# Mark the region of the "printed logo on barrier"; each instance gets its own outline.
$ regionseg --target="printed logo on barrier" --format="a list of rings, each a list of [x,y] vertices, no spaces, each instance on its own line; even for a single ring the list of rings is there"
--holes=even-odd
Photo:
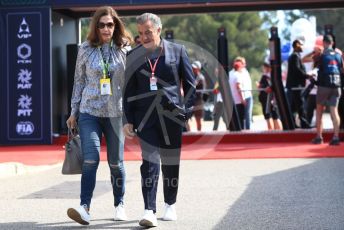
[[[25,19],[26,18],[23,18],[21,23],[19,27],[19,30],[17,36],[20,39],[26,39],[31,37],[33,35],[30,32],[29,26]]]
[[[20,59],[17,60],[17,63],[24,64],[28,64],[32,63],[32,61],[31,59],[27,59],[32,56],[31,46],[28,45],[24,43],[17,47],[17,54]]]
[[[4,16],[6,19],[6,41],[8,49],[4,50],[7,59],[6,66],[6,77],[7,82],[6,101],[7,112],[6,117],[7,122],[4,136],[10,142],[16,143],[16,141],[38,142],[43,141],[48,143],[52,140],[42,133],[47,132],[51,130],[49,124],[51,117],[44,113],[50,113],[50,100],[40,100],[45,92],[50,92],[49,84],[50,78],[44,78],[43,75],[48,76],[50,73],[50,64],[48,56],[50,55],[50,50],[43,47],[49,47],[49,34],[46,33],[50,28],[49,14],[50,10],[44,8],[40,9],[32,8],[26,9],[22,8],[15,11],[11,9],[4,9]],[[30,0],[19,0],[23,2],[33,2]]]
[[[34,126],[32,122],[28,121],[20,121],[22,122],[18,122],[16,126],[16,130],[17,134],[22,135],[31,135],[34,131]]]
[[[32,72],[27,69],[20,69],[20,72],[18,74],[18,80],[17,89],[31,89],[32,85],[30,81],[31,81],[32,77],[31,78]]]
[[[18,107],[21,109],[18,109],[17,114],[18,118],[20,116],[31,116],[32,110],[30,107],[32,104],[32,97],[30,97],[27,95],[20,95],[20,98],[18,100]]]

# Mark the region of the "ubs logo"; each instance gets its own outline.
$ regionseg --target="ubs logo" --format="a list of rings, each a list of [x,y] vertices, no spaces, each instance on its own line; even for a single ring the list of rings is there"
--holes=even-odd
[[[34,131],[34,126],[32,122],[27,121],[23,122],[24,121],[17,123],[16,128],[16,130],[17,134],[22,135],[31,135]]]
[[[20,39],[26,39],[31,37],[33,35],[30,32],[29,26],[26,21],[25,18],[23,18],[21,23],[19,27],[19,30],[17,36]]]

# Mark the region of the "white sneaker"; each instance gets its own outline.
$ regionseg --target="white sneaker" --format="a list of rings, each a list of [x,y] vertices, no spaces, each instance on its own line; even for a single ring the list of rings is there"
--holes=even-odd
[[[156,227],[158,225],[156,216],[153,212],[153,210],[149,210],[145,209],[144,214],[142,218],[139,222],[140,227],[141,226],[148,227]]]
[[[165,212],[162,219],[166,221],[173,221],[177,220],[177,216],[175,206],[175,204],[169,205],[166,203],[165,204]]]
[[[126,215],[123,203],[121,203],[116,207],[115,208],[115,213],[114,220],[117,221],[124,221],[128,219]]]
[[[75,209],[73,208],[69,208],[67,211],[67,215],[73,220],[80,224],[85,225],[89,225],[90,223],[91,217],[87,210],[87,206],[86,205],[82,205]]]

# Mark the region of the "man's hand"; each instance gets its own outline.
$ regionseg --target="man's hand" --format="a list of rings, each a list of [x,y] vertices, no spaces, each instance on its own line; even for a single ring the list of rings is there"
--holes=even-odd
[[[136,135],[133,129],[133,125],[128,123],[126,124],[125,124],[123,128],[123,132],[126,138],[130,139],[134,139],[132,138]]]

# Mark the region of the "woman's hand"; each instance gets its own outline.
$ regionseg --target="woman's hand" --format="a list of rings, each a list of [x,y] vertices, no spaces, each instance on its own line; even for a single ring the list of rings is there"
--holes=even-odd
[[[77,125],[76,118],[74,115],[70,115],[70,116],[67,120],[66,122],[68,129],[72,129],[72,130],[76,128]]]

